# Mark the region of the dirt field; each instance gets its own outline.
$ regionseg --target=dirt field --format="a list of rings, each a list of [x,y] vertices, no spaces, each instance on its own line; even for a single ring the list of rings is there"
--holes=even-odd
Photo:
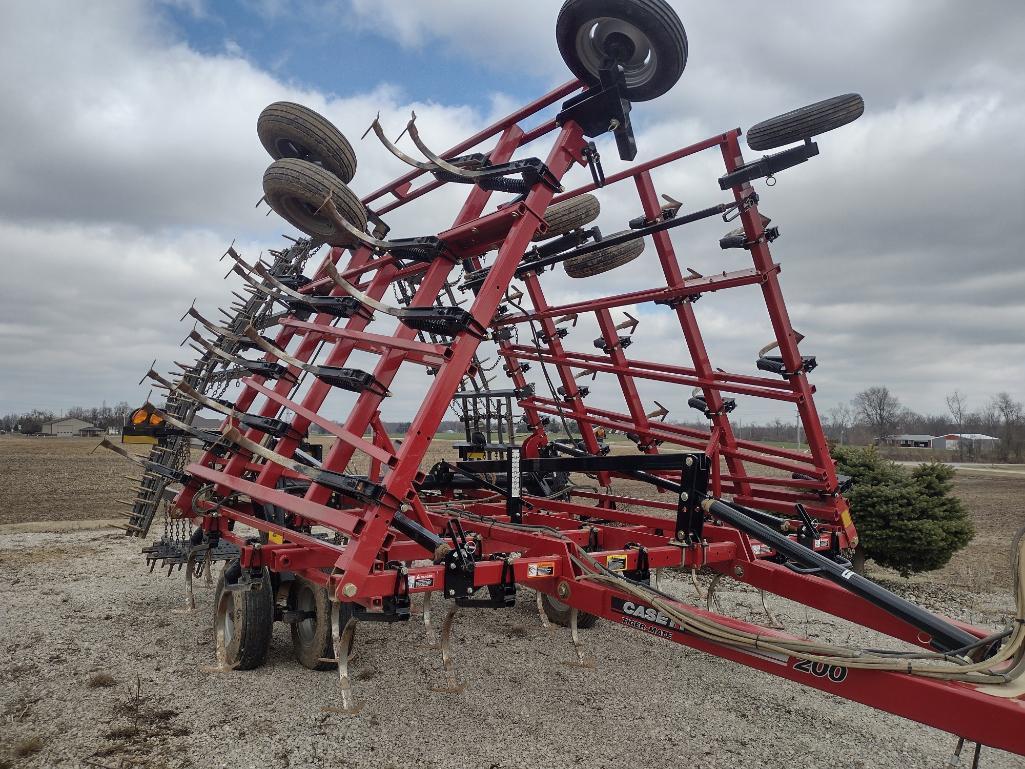
[[[211,591],[200,588],[197,613],[181,615],[182,579],[144,570],[136,543],[111,533],[96,532],[16,534],[0,537],[0,579],[5,586],[0,665],[0,765],[41,769],[95,766],[146,769],[420,767],[526,769],[680,766],[708,769],[768,766],[843,767],[847,769],[934,769],[944,764],[956,741],[950,735],[780,679],[604,622],[583,634],[593,669],[567,667],[573,651],[566,628],[542,629],[529,593],[512,610],[463,610],[455,625],[455,656],[466,690],[456,696],[430,690],[444,683],[439,652],[424,649],[423,623],[361,625],[352,669],[354,694],[365,707],[357,717],[326,714],[320,708],[338,704],[336,675],[304,670],[293,660],[288,630],[277,625],[267,665],[255,671],[211,675],[200,668],[213,662]],[[996,628],[1011,609],[1008,595],[915,586],[913,596],[935,610]],[[806,635],[874,645],[887,643],[860,629],[775,598],[772,606],[788,629]],[[745,619],[762,620],[756,592],[728,590],[721,595],[725,611]],[[987,749],[983,766],[999,769],[1024,766],[1020,758]],[[685,580],[669,576],[667,590],[687,601],[695,593]]]
[[[197,613],[177,614],[183,598],[182,577],[147,573],[139,554],[140,542],[102,529],[56,533],[10,533],[0,533],[0,583],[7,587],[0,616],[0,767],[84,767],[175,769],[191,767],[514,767],[687,765],[706,769],[780,764],[905,769],[942,766],[955,744],[952,736],[715,658],[603,623],[584,635],[597,666],[587,671],[563,665],[572,655],[567,629],[542,629],[529,595],[510,611],[462,612],[456,626],[456,655],[466,691],[455,697],[430,690],[443,681],[438,653],[424,649],[423,624],[362,626],[353,669],[355,692],[365,708],[357,718],[324,714],[320,707],[337,703],[337,676],[304,670],[293,660],[287,628],[277,625],[268,665],[254,672],[205,674],[200,666],[213,663],[211,591],[200,586]],[[1025,477],[960,470],[955,487],[974,514],[978,535],[944,570],[906,580],[877,568],[872,573],[886,585],[936,611],[986,627],[1001,627],[1012,608],[1006,564],[1010,535],[1023,524]],[[55,522],[111,518],[113,499],[131,495],[130,465],[108,452],[89,453],[97,441],[82,439],[34,439],[0,436],[0,525],[36,520]],[[775,597],[770,604],[787,628],[803,635],[877,646],[894,643],[830,617]],[[732,582],[723,594],[724,610],[745,620],[764,621],[756,593]],[[1024,767],[1025,760],[995,751],[984,752],[985,767]],[[686,580],[669,576],[670,593],[693,602],[694,592]],[[450,448],[433,446],[429,463]]]
[[[125,507],[114,504],[115,499],[132,499],[134,486],[125,476],[137,475],[134,467],[103,448],[91,454],[98,441],[94,439],[27,438],[16,436],[0,436],[0,525],[33,521],[77,521],[113,519]],[[956,554],[949,565],[938,572],[914,578],[912,582],[950,582],[979,590],[1004,590],[1009,584],[1009,548],[1011,535],[1025,524],[1025,472],[992,473],[987,467],[959,469],[955,481],[955,490],[972,511],[976,526],[976,537],[968,547]],[[453,458],[455,452],[448,441],[436,441],[424,463],[424,470],[443,457]],[[642,496],[651,490],[643,484],[620,481],[616,487],[624,493]],[[900,578],[879,568],[875,574],[893,579]],[[632,446],[614,445],[614,451],[632,451]],[[149,447],[135,445],[134,450],[144,453]],[[580,483],[594,483],[581,476]]]

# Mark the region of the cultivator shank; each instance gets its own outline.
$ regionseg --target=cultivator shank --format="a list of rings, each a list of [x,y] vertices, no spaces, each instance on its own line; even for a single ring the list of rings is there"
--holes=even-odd
[[[129,531],[144,535],[169,487],[174,490],[164,539],[147,552],[172,564],[198,558],[232,558],[217,605],[256,624],[287,621],[303,665],[340,660],[341,712],[357,712],[345,659],[359,621],[405,622],[419,599],[432,637],[432,595],[447,603],[440,637],[447,691],[459,690],[449,643],[457,609],[512,607],[525,587],[537,593],[544,619],[571,627],[577,665],[586,662],[579,629],[605,619],[1013,751],[1025,753],[1025,704],[1021,696],[1022,605],[1015,628],[998,637],[935,616],[853,573],[845,557],[858,539],[819,421],[808,373],[816,366],[790,322],[770,244],[780,233],[761,212],[753,182],[811,158],[811,134],[788,137],[805,145],[747,164],[735,129],[605,176],[593,138],[611,131],[624,160],[638,152],[629,119],[632,101],[647,98],[680,72],[652,71],[613,34],[599,36],[610,48],[597,60],[579,47],[599,44],[561,29],[580,20],[588,0],[569,0],[560,18],[560,48],[591,76],[566,84],[445,152],[434,152],[411,119],[404,131],[425,160],[408,155],[375,119],[372,131],[412,171],[357,201],[363,214],[353,216],[352,168],[339,177],[310,160],[348,144],[341,135],[274,161],[265,179],[274,210],[312,236],[277,254],[272,265],[250,264],[231,248],[232,272],[247,284],[243,302],[221,322],[189,310],[198,325],[189,338],[200,357],[174,382],[150,373],[169,392],[164,412],[172,429],[147,459]],[[665,569],[710,570],[888,634],[918,649],[892,653],[829,646],[711,612],[669,596],[649,583]],[[702,336],[698,299],[743,288],[760,294],[774,337],[767,347],[753,341],[751,371],[717,368]],[[790,406],[798,415],[808,451],[793,450],[739,438],[729,415],[756,399]],[[544,284],[555,269],[584,281],[638,259],[648,244],[649,288],[568,303],[552,299]],[[445,185],[464,184],[465,199],[450,225],[387,241],[386,215]],[[682,265],[670,231],[717,217],[733,228],[720,242],[730,268],[704,275]],[[693,205],[658,192],[652,174],[703,154],[721,156],[723,172]],[[680,342],[653,361],[628,348],[656,318],[672,323]],[[427,466],[428,450],[450,408],[466,427],[457,455]],[[634,217],[612,236],[592,225],[599,212],[594,192],[633,201]],[[385,430],[392,393],[419,384],[416,412],[399,441]],[[667,68],[686,54],[686,37],[644,38],[644,11],[628,36],[631,45],[680,45],[660,53]],[[219,632],[219,669],[252,667],[262,661],[237,653]],[[201,407],[225,417],[217,434],[188,426]],[[334,439],[320,461],[303,448],[313,427]],[[345,392],[347,417],[328,417],[327,398]],[[562,101],[559,116],[526,129],[520,124]],[[329,247],[309,276],[302,268],[323,238]],[[704,429],[680,423],[692,407],[709,423]],[[297,105],[271,105],[268,114],[300,116]],[[231,401],[223,399],[227,378],[239,378],[241,388]],[[308,184],[287,188],[284,171],[305,176]],[[260,123],[264,145],[277,148],[272,128]],[[588,183],[568,188],[577,166]],[[199,459],[188,458],[191,442],[203,445]],[[656,382],[662,403],[643,395]],[[644,0],[642,10],[668,5]],[[776,132],[787,139],[785,115]],[[556,424],[571,437],[555,439]]]

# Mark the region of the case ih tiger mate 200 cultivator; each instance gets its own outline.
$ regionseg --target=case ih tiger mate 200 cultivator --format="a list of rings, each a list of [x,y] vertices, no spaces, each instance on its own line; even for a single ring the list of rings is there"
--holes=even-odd
[[[738,128],[605,176],[592,138],[611,132],[625,162],[637,155],[630,107],[668,92],[682,74],[688,53],[683,25],[664,0],[567,0],[559,15],[556,40],[575,79],[444,152],[433,152],[411,119],[404,132],[419,158],[391,142],[377,119],[370,128],[409,172],[359,200],[348,188],[357,164],[350,144],[328,121],[295,103],[272,104],[259,116],[258,135],[274,159],[264,175],[265,200],[280,216],[308,235],[264,262],[228,250],[231,270],[246,282],[222,317],[209,318],[193,307],[195,360],[167,378],[151,369],[148,376],[168,391],[159,441],[141,463],[142,477],[124,529],[141,538],[161,514],[165,534],[146,551],[151,562],[185,567],[189,603],[193,579],[225,560],[215,597],[217,669],[250,669],[263,663],[273,621],[289,622],[297,659],[310,668],[338,667],[338,711],[355,714],[362,703],[350,689],[347,660],[358,622],[408,622],[416,600],[432,640],[432,597],[445,607],[439,636],[448,690],[461,689],[448,644],[457,610],[509,607],[535,593],[542,621],[568,626],[579,662],[586,665],[580,629],[604,619],[946,730],[968,741],[1025,754],[1025,630],[1020,568],[1015,570],[1017,618],[1005,632],[992,634],[937,616],[853,573],[844,557],[858,539],[819,422],[808,377],[816,358],[802,353],[785,305],[769,244],[780,234],[761,213],[755,184],[819,154],[814,137],[860,117],[861,97],[844,95],[767,120],[747,132],[750,148],[774,153],[744,161]],[[898,652],[831,645],[727,617],[659,590],[663,569],[708,570],[906,641]],[[746,286],[763,300],[775,336],[743,374],[715,367],[702,338],[696,302],[703,295]],[[542,286],[553,269],[583,281],[633,261],[650,240],[660,271],[651,288],[569,304],[551,304]],[[729,419],[738,395],[794,405],[807,438],[807,454],[738,438]],[[669,231],[716,216],[736,227],[716,245],[739,266],[707,275],[682,268]],[[651,173],[705,153],[721,156],[724,169],[700,207],[689,208],[656,190]],[[451,226],[424,226],[415,236],[389,240],[388,214],[447,185],[466,192]],[[627,355],[638,321],[625,312],[662,313],[681,334],[680,345],[657,362]],[[401,373],[403,387],[423,386],[419,407],[401,443],[384,430],[390,388]],[[670,423],[661,404],[643,403],[638,389],[651,381],[678,388],[674,404],[687,403],[708,418],[707,431]],[[597,188],[635,196],[635,218],[611,236],[590,225],[598,215]],[[432,439],[450,407],[467,427],[458,457],[420,468]],[[572,322],[590,313],[601,335],[572,347]],[[351,409],[343,421],[324,416],[324,400],[341,390]],[[202,408],[224,416],[220,432],[197,429],[191,419]],[[596,407],[594,390],[603,384],[621,392],[623,407]],[[322,457],[306,441],[313,425],[335,439]],[[609,430],[628,435],[630,451],[613,453],[602,440]],[[554,440],[545,429],[556,418],[579,438]],[[564,178],[578,165],[586,184],[568,190]],[[570,473],[588,473],[598,485],[572,486]],[[555,119],[530,118],[561,103]],[[377,361],[365,371],[348,365],[351,359]],[[239,380],[237,398],[223,397],[230,381]]]

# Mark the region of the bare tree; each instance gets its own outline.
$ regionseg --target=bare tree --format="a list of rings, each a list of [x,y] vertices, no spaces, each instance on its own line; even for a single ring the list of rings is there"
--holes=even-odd
[[[856,394],[852,401],[852,405],[859,420],[870,426],[878,439],[893,433],[902,410],[900,402],[886,387],[876,386],[867,389]]]
[[[845,441],[845,436],[853,423],[854,415],[850,407],[841,403],[829,410],[828,415],[831,426],[837,431],[839,442],[842,446]]]
[[[1001,447],[1005,461],[1010,460],[1012,453],[1020,455],[1021,449],[1019,433],[1021,429],[1023,420],[1023,404],[1014,400],[1007,392],[1001,392],[992,398],[989,407],[1001,429]]]
[[[948,409],[955,424],[959,435],[958,445],[959,449],[959,459],[963,462],[965,458],[965,446],[962,437],[965,431],[964,427],[968,410],[967,407],[967,396],[956,389],[955,391],[946,397],[946,401]]]

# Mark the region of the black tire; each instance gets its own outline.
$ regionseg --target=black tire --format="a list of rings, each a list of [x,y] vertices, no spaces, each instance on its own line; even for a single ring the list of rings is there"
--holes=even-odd
[[[328,120],[316,112],[301,105],[289,102],[274,102],[262,111],[257,122],[257,132],[261,142],[273,159],[296,158],[315,163],[337,176],[348,185],[355,173],[357,162],[353,148],[342,133]]]
[[[610,54],[625,66],[626,98],[632,101],[647,101],[658,97],[670,90],[680,78],[686,65],[688,54],[687,36],[681,20],[666,0],[566,0],[559,13],[556,28],[556,37],[560,52],[569,69],[582,81],[592,86],[599,84],[599,67]]]
[[[265,199],[274,211],[298,229],[317,239],[336,246],[352,246],[355,241],[351,234],[339,228],[325,214],[317,212],[330,195],[340,215],[355,228],[365,232],[367,221],[366,210],[354,193],[335,175],[311,162],[292,158],[274,161],[266,170],[263,179]]]
[[[561,202],[548,207],[545,212],[544,219],[548,227],[547,231],[543,234],[535,234],[533,241],[544,241],[564,234],[576,229],[583,227],[597,219],[600,214],[600,201],[593,195],[585,194]]]
[[[541,599],[542,609],[550,622],[565,627],[570,627],[571,607],[546,594],[542,594]],[[577,626],[582,629],[592,628],[600,618],[596,615],[578,611]]]
[[[252,670],[264,664],[269,650],[274,620],[274,599],[269,573],[264,569],[263,584],[261,590],[225,591],[225,577],[234,582],[240,574],[240,564],[236,561],[225,566],[216,584],[214,622],[224,621],[227,663],[238,670]],[[219,618],[218,608],[223,600],[229,603],[224,616]]]
[[[591,253],[567,259],[563,264],[566,274],[573,278],[583,278],[602,274],[629,263],[641,255],[645,248],[645,242],[642,237],[616,245],[610,246]],[[606,237],[612,238],[630,231],[624,231]]]
[[[314,611],[317,616],[290,625],[293,648],[296,659],[306,668],[320,671],[332,669],[336,666],[331,628],[331,616],[332,606],[327,589],[297,576],[290,587],[287,602],[288,609],[292,611]],[[340,605],[340,619],[343,628],[352,613],[352,604],[346,603]]]
[[[748,146],[754,151],[766,151],[817,136],[845,125],[859,118],[864,113],[864,100],[859,94],[851,93],[824,100],[763,121],[754,126],[748,131],[747,140]]]

